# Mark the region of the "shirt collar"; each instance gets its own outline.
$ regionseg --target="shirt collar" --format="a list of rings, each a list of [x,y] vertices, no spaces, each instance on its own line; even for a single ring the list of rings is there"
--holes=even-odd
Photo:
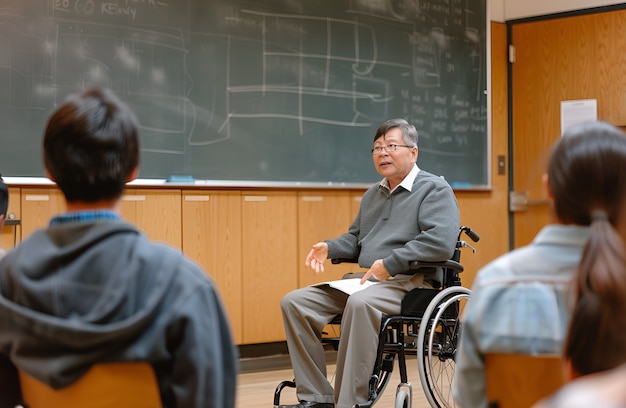
[[[417,176],[420,170],[418,166],[414,162],[414,165],[410,172],[405,177],[401,182],[394,190],[398,188],[398,187],[402,187],[411,193],[412,187]],[[385,189],[390,190],[388,178],[383,178],[379,184],[379,188],[382,187],[387,188]]]
[[[532,241],[537,244],[553,244],[579,246],[583,246],[588,239],[590,232],[590,226],[554,224],[549,224],[542,228]]]
[[[122,221],[122,217],[115,212],[110,210],[90,210],[86,211],[82,211],[70,212],[59,215],[52,218],[49,225],[53,226],[73,222],[85,222],[110,221]]]

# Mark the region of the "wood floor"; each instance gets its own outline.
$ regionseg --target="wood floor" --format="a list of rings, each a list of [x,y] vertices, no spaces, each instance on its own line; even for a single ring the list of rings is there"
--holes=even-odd
[[[279,368],[271,370],[260,369],[255,371],[246,370],[239,375],[236,408],[269,408],[273,407],[274,392],[276,387],[281,381],[294,379],[291,368]],[[416,359],[409,357],[407,363],[409,381],[413,386],[412,408],[427,408],[429,405],[424,395],[419,379]],[[376,406],[381,408],[394,407],[396,388],[399,382],[399,374],[396,366],[390,382]],[[291,388],[286,388],[281,392],[280,404],[292,404],[297,403],[295,390]],[[328,364],[328,374],[332,377],[335,368],[334,364]]]

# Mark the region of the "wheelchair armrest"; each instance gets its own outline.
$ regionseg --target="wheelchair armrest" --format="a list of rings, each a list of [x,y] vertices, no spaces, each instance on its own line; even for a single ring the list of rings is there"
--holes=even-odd
[[[358,259],[356,258],[332,258],[331,261],[332,264],[349,263],[358,263]]]
[[[410,261],[409,266],[410,270],[417,270],[423,268],[430,268],[437,267],[453,269],[461,273],[464,269],[463,265],[455,261],[451,260],[447,260],[445,261],[436,262],[424,261]],[[331,258],[331,264],[350,263],[358,263],[358,259],[354,258]]]
[[[464,269],[463,265],[455,261],[451,260],[447,260],[439,262],[415,261],[411,261],[409,264],[409,268],[412,270],[417,270],[423,268],[428,268],[439,267],[443,268],[456,270],[458,272],[462,272]]]
[[[358,263],[358,259],[354,258],[332,258],[331,261],[332,264],[349,263]],[[365,272],[348,272],[350,273],[345,273],[342,277],[342,279],[346,279],[355,278],[361,279],[365,274]],[[376,281],[376,279],[372,277],[368,280],[372,281]]]

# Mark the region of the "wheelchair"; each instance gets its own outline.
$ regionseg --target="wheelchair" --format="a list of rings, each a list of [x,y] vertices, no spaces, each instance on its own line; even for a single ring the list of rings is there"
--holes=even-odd
[[[443,281],[440,287],[432,289],[420,288],[408,292],[402,300],[401,314],[396,316],[383,316],[379,338],[377,357],[369,385],[369,394],[367,403],[357,404],[353,408],[371,407],[379,400],[389,382],[397,359],[400,377],[400,382],[396,388],[395,408],[411,408],[412,398],[412,386],[408,380],[406,356],[412,354],[417,355],[418,371],[422,388],[431,407],[455,407],[451,390],[455,367],[455,356],[460,328],[459,314],[464,304],[470,297],[470,290],[461,286],[460,274],[464,268],[460,263],[461,249],[470,247],[474,253],[474,248],[461,238],[463,234],[467,235],[475,243],[481,238],[467,226],[462,226],[459,231],[455,250],[452,259],[442,262],[430,262],[414,261],[410,263],[411,270],[437,267],[443,269]],[[295,380],[279,382],[274,394],[274,407],[279,408],[281,391],[286,387],[296,388]],[[339,337],[322,336],[322,343],[337,349]],[[328,324],[341,325],[341,315],[339,315]],[[332,263],[353,262],[353,260],[333,259]]]

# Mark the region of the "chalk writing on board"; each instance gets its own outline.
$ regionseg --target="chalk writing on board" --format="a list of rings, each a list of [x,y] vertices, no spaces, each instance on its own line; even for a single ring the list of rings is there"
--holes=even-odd
[[[303,3],[284,0],[33,0],[28,2],[9,0],[0,10],[0,79],[9,89],[0,99],[0,130],[14,147],[12,153],[0,153],[3,174],[41,176],[40,137],[47,116],[68,93],[89,86],[105,86],[115,91],[136,112],[142,128],[142,177],[164,178],[177,174],[190,174],[199,179],[295,181],[375,182],[378,178],[368,156],[376,126],[389,117],[404,117],[416,126],[420,135],[420,166],[453,181],[482,186],[488,182],[486,82],[486,13],[484,1],[456,0],[323,0]]]

